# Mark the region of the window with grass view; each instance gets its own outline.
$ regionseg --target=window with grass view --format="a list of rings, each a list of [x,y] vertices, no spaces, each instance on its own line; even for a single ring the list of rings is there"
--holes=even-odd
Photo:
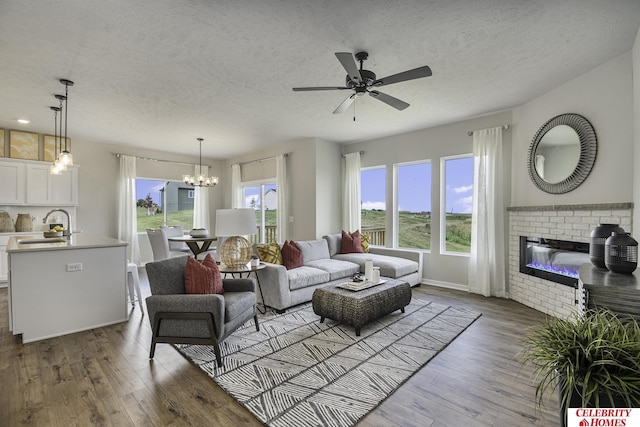
[[[386,228],[385,218],[386,216],[386,168],[382,166],[363,169],[361,171],[361,232],[366,233],[370,235],[370,244],[374,245],[385,246]]]
[[[441,252],[470,253],[473,197],[473,156],[469,155],[450,157],[441,159],[442,178],[441,183],[441,194],[443,198],[441,205],[445,211],[441,214],[442,222],[442,229],[441,236],[445,237],[441,244]]]
[[[147,228],[158,228],[163,225],[173,226],[181,224],[184,230],[190,230],[193,225],[194,195],[193,187],[177,181],[156,180],[136,178],[137,219],[137,232],[145,232]]]
[[[243,186],[243,193],[244,207],[255,209],[257,229],[255,234],[247,237],[251,243],[269,243],[277,241],[277,189],[275,183],[264,183],[266,184],[250,185]]]
[[[417,162],[400,164],[395,165],[397,181],[396,186],[396,216],[395,239],[397,247],[429,250],[431,241],[431,176],[432,166],[430,161]]]

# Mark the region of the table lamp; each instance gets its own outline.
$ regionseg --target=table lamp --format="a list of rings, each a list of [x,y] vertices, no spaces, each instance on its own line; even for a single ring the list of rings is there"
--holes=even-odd
[[[248,240],[241,236],[255,234],[257,229],[254,210],[250,208],[243,208],[241,209],[218,209],[216,212],[216,236],[226,238],[220,247],[220,254],[221,262],[231,268],[241,268],[246,266],[250,262],[252,254],[252,247]]]

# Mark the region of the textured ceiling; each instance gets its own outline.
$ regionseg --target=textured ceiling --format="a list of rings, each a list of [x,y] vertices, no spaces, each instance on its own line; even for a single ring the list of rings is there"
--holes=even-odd
[[[223,159],[286,141],[310,137],[342,142],[375,138],[456,121],[517,106],[631,49],[640,24],[640,0],[332,0],[328,1],[246,0],[1,0],[0,9],[0,126],[42,133],[53,133],[53,114],[47,106],[57,105],[53,95],[65,89],[57,80],[65,77],[76,82],[69,95],[69,137],[129,145],[197,155],[196,137],[204,137],[203,156]],[[347,91],[293,92],[291,87],[344,85],[345,72],[333,52],[367,50],[371,56],[364,66],[381,77],[428,64],[434,72],[432,77],[386,86],[381,91],[410,103],[410,108],[400,112],[370,97],[359,98],[355,104],[356,122],[353,107],[340,116],[331,113],[348,95]],[[23,116],[32,122],[24,127],[14,120]]]

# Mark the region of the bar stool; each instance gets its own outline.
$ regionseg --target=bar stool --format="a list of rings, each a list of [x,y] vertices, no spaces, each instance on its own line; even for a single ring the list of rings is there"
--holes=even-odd
[[[144,315],[144,310],[142,302],[142,298],[140,288],[139,278],[137,264],[128,261],[127,266],[127,280],[129,300],[135,309],[135,302],[137,301],[139,305],[143,315]],[[135,292],[135,298],[134,295],[134,290]]]

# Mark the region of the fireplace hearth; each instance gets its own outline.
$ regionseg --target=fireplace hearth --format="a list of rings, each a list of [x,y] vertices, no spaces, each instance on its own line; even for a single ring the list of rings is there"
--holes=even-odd
[[[578,272],[580,265],[591,262],[589,256],[589,243],[550,239],[528,236],[520,236],[520,249],[519,253],[520,265],[519,272],[576,288],[578,287]]]

